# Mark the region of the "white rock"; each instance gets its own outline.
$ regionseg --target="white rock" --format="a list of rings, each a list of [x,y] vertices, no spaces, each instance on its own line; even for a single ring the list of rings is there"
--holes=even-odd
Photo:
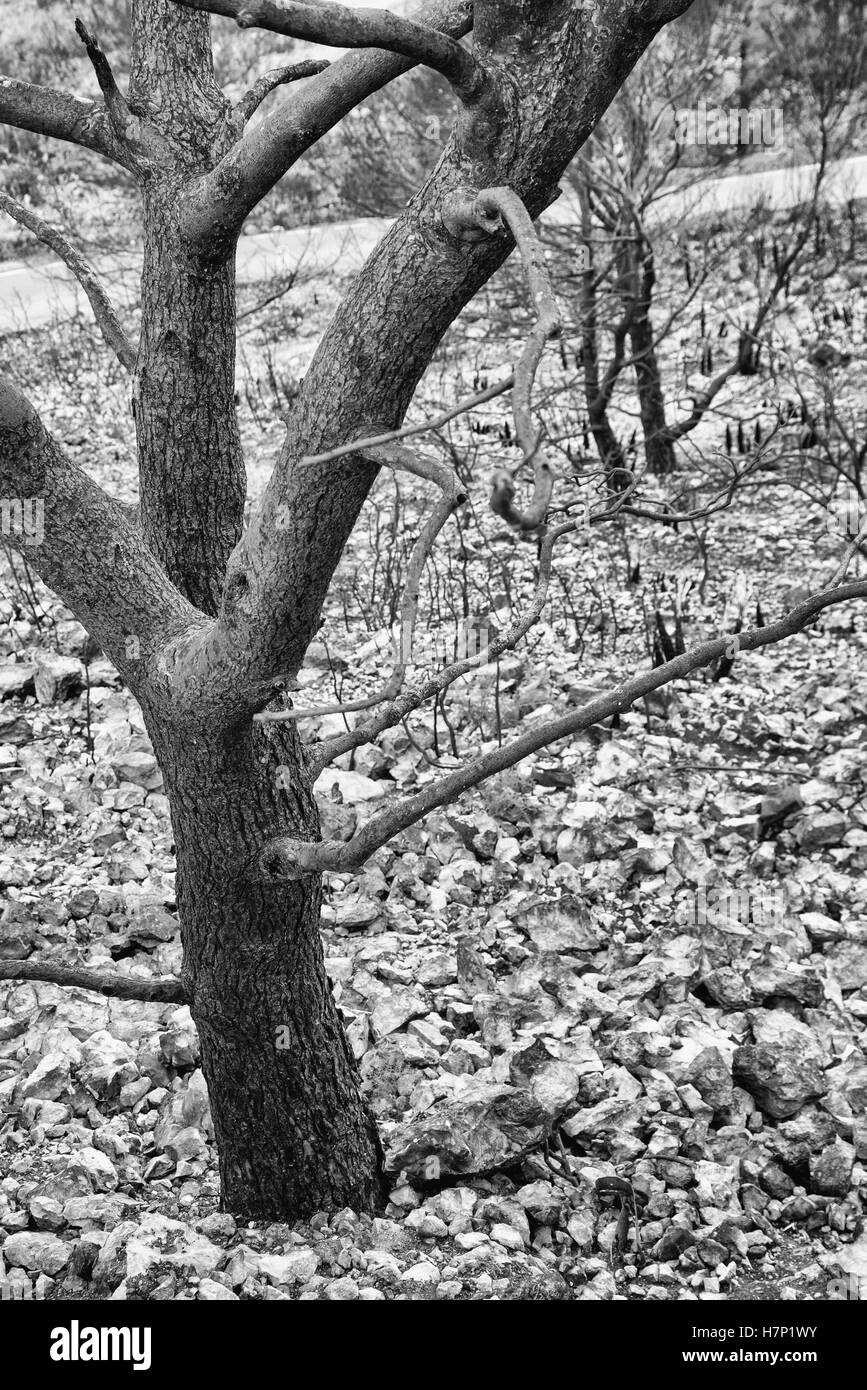
[[[50,1233],[23,1231],[9,1236],[3,1244],[3,1256],[10,1266],[23,1268],[30,1272],[43,1273],[52,1276],[58,1273],[67,1263],[71,1255],[72,1247]]]
[[[327,768],[320,774],[314,785],[314,793],[329,800],[335,783],[345,803],[352,804],[381,799],[385,796],[385,786],[383,782],[374,780],[355,772],[336,768]]]
[[[405,1222],[405,1226],[423,1237],[438,1238],[445,1238],[448,1233],[448,1227],[442,1220],[431,1212],[423,1208],[419,1208],[409,1214]]]
[[[235,1293],[224,1285],[211,1279],[205,1278],[199,1283],[197,1298],[201,1301],[240,1301]]]
[[[437,1284],[440,1280],[440,1271],[435,1265],[428,1261],[421,1261],[402,1272],[401,1278],[404,1282],[419,1283],[430,1283]]]
[[[523,1250],[525,1242],[520,1232],[513,1227],[504,1223],[496,1223],[491,1227],[490,1234],[492,1240],[510,1250]]]
[[[852,1244],[843,1248],[835,1257],[837,1265],[845,1273],[867,1281],[867,1233],[864,1233]]]
[[[240,1287],[249,1276],[255,1278],[259,1272],[262,1256],[245,1245],[241,1244],[232,1250],[225,1271],[230,1278],[233,1287]]]
[[[68,1090],[70,1071],[70,1060],[67,1054],[61,1051],[51,1051],[43,1057],[32,1072],[24,1080],[21,1086],[21,1095],[26,1099],[48,1100],[55,1101]]]
[[[371,1024],[376,1038],[380,1039],[397,1030],[411,1019],[426,1015],[430,1010],[430,1003],[414,991],[397,985],[389,994],[377,1003],[371,1016]]]
[[[71,1175],[81,1174],[86,1177],[95,1192],[112,1192],[118,1185],[118,1176],[113,1164],[106,1154],[92,1147],[85,1147],[75,1152],[66,1166],[66,1172]]]
[[[409,1021],[407,1028],[407,1033],[419,1038],[437,1051],[442,1052],[448,1048],[448,1041],[435,1025],[423,1018]]]
[[[285,1254],[263,1255],[259,1257],[259,1269],[269,1280],[273,1284],[278,1285],[294,1282],[307,1282],[316,1272],[319,1262],[319,1258],[312,1249],[305,1247],[298,1247]]]
[[[333,1281],[325,1290],[325,1299],[332,1301],[355,1301],[359,1299],[360,1291],[357,1284],[351,1278],[345,1277]]]
[[[201,1234],[182,1222],[154,1213],[147,1213],[139,1223],[125,1222],[111,1231],[94,1268],[98,1278],[123,1251],[125,1258],[124,1279],[130,1279],[145,1273],[154,1263],[165,1262],[179,1268],[188,1264],[201,1276],[207,1275],[221,1264],[225,1253]]]

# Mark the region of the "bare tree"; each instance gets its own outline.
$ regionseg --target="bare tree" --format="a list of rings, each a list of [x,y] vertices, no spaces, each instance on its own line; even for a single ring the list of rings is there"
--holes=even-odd
[[[409,563],[405,618],[414,623],[419,569],[461,494],[454,477],[395,434],[435,349],[457,314],[518,244],[536,315],[512,384],[519,468],[497,479],[495,501],[509,524],[541,540],[537,587],[532,607],[497,642],[518,642],[544,604],[554,545],[577,521],[545,529],[553,479],[530,401],[536,367],[556,316],[532,221],[554,197],[559,179],[658,30],[690,7],[685,0],[432,0],[409,22],[385,11],[255,0],[132,0],[129,92],[123,93],[95,36],[79,26],[103,99],[89,100],[10,78],[0,79],[0,122],[88,147],[127,170],[140,185],[144,239],[141,337],[133,348],[132,394],[140,478],[139,522],[72,464],[15,385],[0,385],[0,486],[6,495],[44,498],[44,541],[30,552],[39,572],[108,653],[139,702],[165,778],[177,855],[177,892],[184,946],[183,980],[152,985],[148,998],[187,999],[198,1028],[219,1151],[224,1206],[249,1216],[291,1219],[320,1208],[372,1208],[384,1194],[377,1129],[358,1092],[354,1064],[328,985],[318,930],[321,871],[356,867],[389,836],[480,781],[720,656],[727,639],[709,643],[485,754],[372,819],[346,844],[321,843],[312,783],[315,773],[343,751],[374,739],[474,664],[458,663],[414,689],[397,668],[368,717],[331,743],[304,749],[286,696],[317,628],[329,583],[379,467],[405,469],[436,486],[439,495]],[[433,173],[369,258],[319,345],[294,405],[282,452],[250,524],[244,531],[245,474],[234,401],[234,248],[247,216],[302,155],[361,100],[419,62],[441,73],[453,88],[457,121]],[[233,109],[213,79],[210,37],[212,13],[293,36],[358,49],[290,91],[258,124],[245,124],[272,77]],[[776,625],[739,635],[743,651],[797,632],[826,606],[867,593],[839,577]],[[533,474],[533,497],[524,510],[517,500],[520,467]],[[72,973],[79,984],[121,994],[118,981]],[[35,978],[27,964],[4,962],[2,977]],[[122,362],[132,358],[96,297]]]
[[[600,459],[610,471],[629,467],[626,446],[611,421],[616,397],[619,414],[638,418],[646,467],[655,475],[674,472],[680,452],[705,418],[726,403],[734,377],[755,374],[793,280],[815,258],[812,241],[822,222],[829,167],[851,150],[853,133],[863,118],[867,43],[863,22],[863,0],[827,0],[807,10],[810,20],[791,33],[775,24],[766,37],[764,66],[752,76],[753,94],[769,102],[785,99],[789,130],[803,142],[801,157],[816,161],[802,201],[783,222],[760,204],[741,218],[730,218],[721,238],[706,214],[703,228],[683,237],[683,283],[665,295],[666,246],[675,238],[671,217],[659,219],[660,200],[676,186],[682,219],[688,220],[692,188],[706,179],[710,150],[684,147],[675,141],[676,111],[694,106],[700,96],[714,104],[725,93],[725,70],[739,46],[749,6],[741,0],[726,0],[705,16],[693,6],[690,25],[677,25],[641,60],[569,172],[581,210],[580,223],[553,228],[548,239],[561,250],[561,261],[576,263],[576,247],[585,252],[579,283],[583,386],[588,422]],[[745,278],[729,323],[731,349],[705,341],[703,292],[735,247],[744,262]],[[673,419],[671,381],[666,382],[659,358],[666,341],[691,328],[690,318],[701,323],[703,383],[689,383],[687,409]],[[628,374],[633,374],[636,407],[622,396]],[[765,275],[765,240],[773,249],[773,271]],[[754,245],[759,261],[746,272],[746,250]],[[732,137],[730,152],[743,149]]]

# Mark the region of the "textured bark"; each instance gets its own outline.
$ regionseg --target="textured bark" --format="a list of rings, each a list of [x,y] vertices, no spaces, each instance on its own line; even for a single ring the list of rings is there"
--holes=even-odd
[[[145,192],[145,256],[142,283],[142,329],[137,364],[134,402],[140,477],[141,523],[145,538],[175,584],[195,606],[207,613],[217,612],[228,559],[241,534],[246,488],[246,478],[234,401],[235,341],[234,263],[206,266],[187,244],[178,224],[178,201],[174,189],[160,185]]]
[[[384,1200],[377,1128],[359,1095],[356,1068],[326,975],[319,931],[320,881],[316,875],[294,884],[270,882],[256,867],[262,845],[278,826],[289,833],[318,838],[318,818],[296,732],[288,726],[250,726],[235,735],[216,735],[207,728],[182,730],[150,713],[149,724],[166,777],[177,856],[177,893],[184,945],[183,982],[199,1034],[219,1153],[223,1207],[240,1216],[289,1220],[344,1206],[367,1211]]]
[[[675,463],[673,444],[666,417],[666,405],[656,353],[656,346],[651,315],[655,282],[655,265],[652,246],[641,238],[629,248],[630,264],[629,277],[632,287],[629,337],[632,351],[647,466],[651,474],[663,476],[673,471]]]
[[[582,276],[581,286],[582,371],[584,393],[589,425],[601,462],[607,474],[625,474],[626,462],[622,447],[609,419],[608,412],[611,391],[619,373],[627,323],[616,334],[614,362],[603,383],[600,377],[599,352],[599,322],[597,274],[591,257]],[[592,246],[592,222],[587,188],[583,183],[579,188],[582,217],[582,236],[585,246]]]
[[[39,498],[44,506],[44,537],[40,545],[22,547],[42,578],[72,610],[110,656],[134,691],[153,669],[153,659],[171,632],[187,634],[198,616],[170,582],[121,507],[82,471],[71,463],[55,439],[45,429],[32,406],[6,379],[0,379],[0,495]],[[128,657],[127,637],[137,638],[138,658]],[[20,544],[13,534],[10,543]]]
[[[183,191],[229,148],[238,130],[213,76],[208,18],[182,10],[168,0],[134,0],[131,102],[156,127],[162,140],[161,155],[143,184],[144,258],[142,281],[142,325],[134,393],[141,496],[141,525],[148,543],[182,593],[207,614],[216,612],[228,559],[241,534],[246,489],[245,472],[234,401],[235,343],[235,287],[233,255],[209,261],[206,247],[193,245],[181,225]]]
[[[646,309],[642,307],[637,314],[630,333],[645,452],[648,469],[652,474],[662,476],[673,471],[675,464],[674,450],[666,416],[666,406],[656,354],[652,324]]]
[[[361,54],[349,53],[331,64],[315,85],[292,92],[288,100],[273,105],[264,120],[251,126],[208,175],[200,180],[187,199],[184,221],[189,234],[210,248],[232,246],[249,212],[310,147],[367,97],[412,68],[413,60],[376,49]],[[471,29],[471,0],[428,0],[412,17],[457,39]]]
[[[180,982],[172,978],[154,979],[123,975],[119,972],[106,973],[80,968],[59,966],[37,960],[19,959],[0,960],[0,979],[30,980],[63,986],[83,988],[110,997],[143,1001],[179,1004],[186,1002],[185,992]]]
[[[81,99],[71,94],[0,76],[0,123],[70,142],[93,150],[128,168],[133,162],[112,131],[104,108],[93,102]]]

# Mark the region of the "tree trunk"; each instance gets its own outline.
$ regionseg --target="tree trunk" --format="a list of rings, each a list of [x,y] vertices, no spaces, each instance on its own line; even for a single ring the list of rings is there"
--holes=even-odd
[[[356,1066],[329,986],[319,933],[320,880],[312,876],[298,883],[262,882],[255,866],[264,841],[286,832],[318,839],[318,818],[297,733],[288,725],[256,725],[212,736],[206,730],[172,727],[151,715],[148,722],[166,779],[177,857],[177,895],[184,946],[183,979],[199,1035],[219,1154],[223,1208],[240,1217],[294,1221],[320,1210],[370,1210],[382,1205],[381,1150],[375,1123],[359,1095]]]
[[[245,472],[234,400],[235,350],[235,287],[234,256],[218,264],[203,264],[180,233],[178,188],[159,184],[145,191],[145,251],[142,281],[142,325],[134,395],[141,493],[141,526],[146,539],[174,583],[194,605],[210,615],[217,612],[228,558],[241,536],[246,489]]]
[[[590,256],[581,279],[582,288],[581,297],[582,357],[584,392],[588,415],[588,422],[605,472],[615,489],[622,487],[627,471],[625,454],[608,418],[608,406],[616,373],[604,387],[600,382],[596,269]],[[582,212],[582,236],[586,249],[592,245],[592,224],[588,192],[583,182],[578,188]]]
[[[133,392],[141,499],[141,525],[146,541],[180,591],[205,613],[217,613],[228,558],[241,536],[246,489],[246,478],[234,400],[236,324],[234,251],[216,256],[212,247],[195,247],[181,226],[184,193],[232,146],[237,130],[228,104],[213,75],[209,17],[184,10],[171,0],[132,0],[131,104],[152,130],[148,174],[142,181],[144,250],[141,299],[141,333]]]
[[[674,451],[666,416],[666,410],[655,346],[653,330],[649,315],[649,305],[641,304],[638,309],[630,333],[646,461],[650,474],[664,476],[674,471],[675,462]]]
[[[287,725],[254,725],[231,714],[239,682],[212,677],[188,700],[174,698],[172,673],[166,667],[135,687],[167,785],[177,857],[177,896],[184,950],[183,979],[199,1035],[219,1154],[223,1206],[238,1216],[292,1221],[322,1209],[375,1209],[383,1197],[380,1145],[375,1125],[359,1095],[356,1067],[330,989],[319,935],[320,881],[315,876],[298,883],[264,881],[258,865],[263,845],[280,832],[318,839],[318,816],[297,732]],[[132,0],[133,49],[130,100],[151,131],[152,167],[142,182],[144,213],[142,325],[133,396],[137,432],[143,537],[176,586],[200,611],[217,613],[229,555],[241,537],[246,481],[234,401],[235,301],[234,256],[212,242],[196,246],[182,224],[184,195],[234,142],[237,122],[213,77],[209,19],[166,0]]]
[[[622,281],[628,292],[626,301],[629,311],[629,335],[634,367],[646,461],[649,473],[662,476],[673,472],[675,464],[673,445],[666,417],[666,408],[657,357],[651,311],[656,280],[654,255],[652,247],[642,234],[621,252]]]

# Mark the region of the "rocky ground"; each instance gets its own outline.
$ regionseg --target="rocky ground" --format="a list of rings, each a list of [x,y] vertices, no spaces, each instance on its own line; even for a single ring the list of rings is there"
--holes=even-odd
[[[867,1273],[867,878],[865,614],[839,609],[789,643],[738,660],[729,680],[698,677],[580,739],[536,757],[381,849],[358,878],[329,876],[322,934],[327,967],[383,1141],[392,1196],[383,1214],[319,1213],[302,1226],[241,1226],[220,1211],[213,1133],[195,1029],[187,1008],[127,1002],[43,983],[0,981],[0,1286],[4,1298],[783,1300],[857,1297]],[[83,631],[15,562],[0,609],[0,891],[0,962],[15,959],[149,978],[178,975],[181,958],[167,800],[137,706]],[[630,582],[619,531],[577,537],[549,612],[517,654],[455,685],[444,713],[419,716],[321,777],[317,790],[327,837],[343,838],[378,807],[528,723],[586,700],[648,661],[643,605],[659,602],[663,577],[701,560],[691,538],[631,524],[628,546],[643,555],[644,587]],[[748,492],[716,520],[701,599],[692,594],[687,640],[719,631],[739,569],[755,584],[744,618],[780,616],[792,585],[817,585],[837,568],[841,545],[820,505],[779,492],[763,523]],[[73,457],[126,500],[134,500],[126,387],[75,339],[51,333],[18,368]],[[316,647],[302,676],[305,702],[331,703],[337,685],[355,697],[382,679],[381,594],[362,623],[353,603],[372,587],[382,535],[365,522],[355,535],[328,613],[328,649]],[[533,555],[485,519],[481,542],[466,541],[455,577],[486,622],[527,600]],[[264,373],[245,383],[241,406],[255,492],[281,435]],[[465,317],[477,366],[491,332],[484,301]],[[423,594],[426,630],[445,623],[438,590]],[[309,726],[309,736],[336,732],[328,718]],[[465,432],[466,457],[475,458],[479,435]],[[334,296],[321,292],[320,321]]]
[[[867,931],[864,924],[867,766],[862,706],[848,689],[808,677],[814,646],[767,660],[766,677],[788,687],[800,713],[782,716],[745,684],[694,686],[649,734],[643,716],[528,765],[381,850],[359,880],[331,879],[323,936],[328,969],[386,1149],[392,1200],[382,1216],[319,1214],[302,1228],[241,1226],[220,1212],[213,1137],[195,1030],[187,1008],[129,1003],[39,983],[0,983],[0,1241],[6,1297],[713,1299],[847,1297],[867,1273],[867,1238],[862,1233],[867,1147]],[[89,690],[95,762],[76,752],[84,721],[71,657],[36,659],[33,694],[9,694],[0,726],[4,757],[1,955],[150,976],[176,974],[180,963],[166,809],[157,769],[127,694],[104,683]],[[335,768],[319,785],[324,817],[339,834],[420,774],[421,753],[399,732],[365,771]],[[810,774],[769,795],[769,768],[810,762]],[[694,723],[711,724],[715,711],[725,736],[696,748]],[[5,667],[7,687],[28,676],[22,661]],[[846,649],[863,656],[864,633],[845,634]],[[842,640],[833,630],[817,637],[829,654]]]

